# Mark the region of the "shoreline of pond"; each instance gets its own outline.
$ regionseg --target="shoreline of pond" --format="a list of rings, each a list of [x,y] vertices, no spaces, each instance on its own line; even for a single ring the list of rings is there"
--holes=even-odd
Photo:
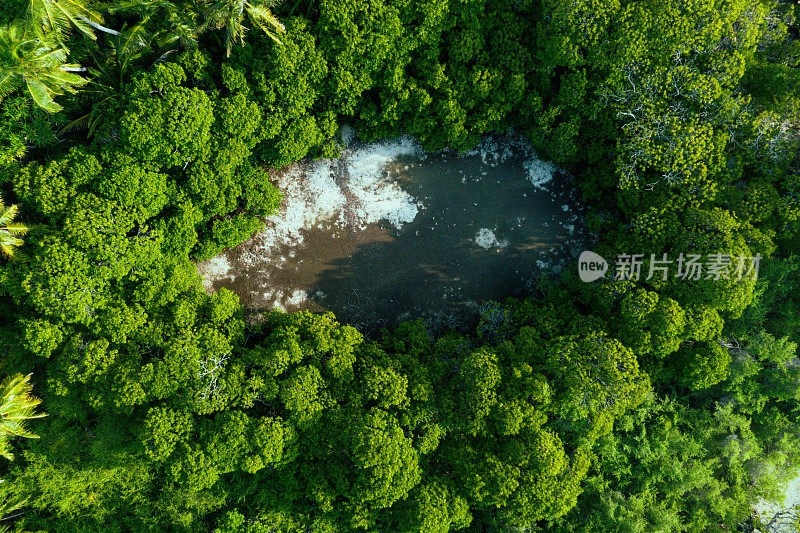
[[[280,211],[267,219],[267,227],[255,237],[198,265],[206,290],[214,291],[224,287],[236,293],[252,318],[269,310],[334,312],[340,321],[355,325],[368,335],[404,319],[421,318],[435,331],[473,328],[483,301],[527,296],[536,289],[538,277],[554,277],[580,252],[588,236],[583,231],[583,212],[569,177],[550,163],[541,161],[523,139],[513,134],[487,136],[474,150],[459,154],[451,150],[426,152],[409,136],[369,143],[345,139],[341,158],[325,160],[303,160],[270,173],[285,196]]]

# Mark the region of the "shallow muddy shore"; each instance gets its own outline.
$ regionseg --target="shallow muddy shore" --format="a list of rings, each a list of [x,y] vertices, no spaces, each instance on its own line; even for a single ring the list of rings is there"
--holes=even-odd
[[[340,320],[358,326],[366,335],[404,319],[422,317],[435,330],[472,326],[481,302],[528,295],[538,277],[556,275],[566,262],[583,250],[582,211],[571,190],[569,177],[538,158],[518,136],[487,137],[476,149],[463,155],[450,151],[426,153],[409,137],[371,144],[350,143],[338,160],[302,161],[270,174],[285,195],[281,210],[268,219],[265,230],[237,247],[198,265],[207,290],[214,291],[224,287],[236,293],[251,315],[271,309],[333,311]]]

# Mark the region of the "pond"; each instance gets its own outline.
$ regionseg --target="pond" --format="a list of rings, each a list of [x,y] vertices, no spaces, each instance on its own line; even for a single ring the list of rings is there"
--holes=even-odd
[[[799,531],[795,525],[800,517],[800,476],[796,476],[788,480],[785,488],[783,492],[783,502],[764,500],[760,500],[754,507],[755,514],[759,517],[763,525],[762,530],[765,533],[789,533]]]
[[[285,194],[281,210],[266,220],[266,229],[245,243],[198,265],[207,290],[231,289],[249,311],[258,312],[271,309],[333,311],[340,321],[354,324],[367,334],[404,319],[422,317],[433,330],[472,326],[482,301],[526,296],[542,276],[552,276],[582,250],[582,210],[571,191],[569,177],[547,162],[540,161],[521,137],[512,134],[485,138],[475,150],[461,154],[451,151],[425,153],[410,136],[372,144],[359,143],[346,134],[341,158],[302,162],[271,172],[271,178]]]

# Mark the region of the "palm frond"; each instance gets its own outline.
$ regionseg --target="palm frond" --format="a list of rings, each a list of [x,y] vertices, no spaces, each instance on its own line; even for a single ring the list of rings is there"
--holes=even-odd
[[[0,251],[7,257],[12,259],[15,255],[18,247],[25,243],[23,240],[8,233],[0,230]]]
[[[47,85],[51,93],[55,95],[60,95],[66,93],[76,93],[75,87],[81,87],[89,81],[77,74],[59,69],[53,70],[41,73],[40,80]]]
[[[17,374],[7,377],[0,385],[0,433],[12,432],[16,434],[35,435],[26,429],[19,427],[19,422],[25,420],[46,417],[47,413],[37,413],[35,408],[41,404],[41,400],[32,396],[32,385],[30,381],[32,374],[25,375]]]
[[[11,223],[16,216],[18,212],[18,207],[15,205],[13,205],[6,207],[2,204],[2,201],[0,201],[0,228],[1,228]]]
[[[48,0],[30,0],[28,11],[29,17],[36,24],[36,28],[42,35],[52,33],[58,33],[62,32],[66,33],[69,29],[69,20],[64,18],[63,13],[54,3]]]
[[[71,121],[67,124],[59,131],[59,135],[67,133],[72,133],[77,131],[84,130],[88,129],[91,121],[91,115],[92,114],[88,113]]]
[[[19,510],[27,503],[28,499],[27,497],[22,498],[13,496],[13,492],[11,489],[11,484],[5,480],[0,480],[0,517],[4,517],[15,511]]]
[[[150,18],[144,18],[131,28],[123,31],[116,37],[115,44],[116,56],[120,66],[120,75],[124,72],[128,64],[132,61],[139,58],[146,49],[151,38],[145,26]]]
[[[229,57],[233,47],[238,44],[242,44],[247,29],[243,24],[243,20],[246,15],[253,25],[261,29],[273,40],[280,44],[282,44],[277,34],[285,33],[285,27],[267,7],[274,3],[261,0],[255,0],[252,4],[246,0],[220,0],[212,5],[204,14],[205,21],[200,27],[200,31],[225,28],[225,41],[226,55]]]
[[[17,73],[9,69],[0,69],[0,97],[5,97],[19,87],[21,80]]]
[[[53,100],[53,95],[44,83],[39,80],[29,78],[25,80],[25,84],[28,88],[28,91],[36,104],[37,105],[49,113],[56,113],[64,109]]]
[[[93,26],[102,22],[102,18],[98,12],[91,9],[81,0],[31,0],[29,7],[30,19],[37,22],[37,30],[42,34],[57,33],[67,33],[73,26],[91,39],[96,39],[93,30]]]
[[[116,2],[106,10],[113,14],[119,13],[134,14],[148,14],[162,8],[167,8],[171,3],[164,0],[127,0],[129,1]]]
[[[0,62],[3,66],[0,70],[0,96],[4,96],[20,88],[26,89],[35,103],[40,107],[51,113],[59,111],[62,107],[53,100],[54,96],[75,91],[74,87],[79,87],[86,83],[85,79],[70,71],[82,71],[79,65],[65,64],[69,53],[52,33],[38,38],[17,24],[12,25],[0,27]],[[48,12],[49,0],[36,0]]]
[[[281,41],[274,35],[277,33],[285,33],[285,27],[269,9],[263,6],[253,6],[248,8],[248,12],[251,22],[260,28],[271,38],[281,44]]]
[[[38,67],[60,67],[67,59],[67,53],[66,49],[60,47],[52,49],[49,49],[43,46],[38,48],[31,54],[33,59],[35,59]]]
[[[0,231],[5,230],[10,234],[14,236],[23,236],[28,233],[29,229],[25,224],[17,222],[15,223],[9,224],[2,228],[0,228]]]
[[[176,50],[168,50],[163,54],[156,59],[153,63],[153,65],[165,62],[168,57],[172,54],[176,52]]]
[[[12,222],[18,212],[17,206],[13,205],[6,207],[0,197],[0,251],[4,255],[10,258],[14,257],[16,248],[20,247],[25,242],[19,236],[26,234],[28,230],[27,226],[21,223],[16,223]]]
[[[13,461],[15,457],[11,450],[10,444],[7,437],[0,435],[0,455],[10,461]]]

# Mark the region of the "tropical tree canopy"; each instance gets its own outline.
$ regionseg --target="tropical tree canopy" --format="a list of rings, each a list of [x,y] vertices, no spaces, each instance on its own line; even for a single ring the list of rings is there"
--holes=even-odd
[[[0,376],[10,376],[0,387],[0,453],[15,461],[0,464],[0,515],[18,531],[410,532],[696,532],[768,530],[752,510],[761,499],[777,500],[800,464],[800,10],[785,0],[291,0],[282,4],[253,0],[6,0],[0,12],[0,194],[0,248],[25,260],[0,260]],[[450,148],[479,165],[496,163],[484,148],[507,140],[542,159],[526,167],[512,158],[496,167],[519,185],[521,215],[544,216],[564,197],[582,205],[573,213],[586,232],[563,240],[564,269],[536,264],[501,279],[515,298],[467,305],[471,320],[456,325],[423,308],[361,330],[328,313],[280,312],[259,307],[267,288],[220,278],[217,291],[197,273],[201,260],[217,273],[239,268],[246,255],[218,256],[258,234],[305,217],[275,184],[291,180],[308,159],[335,159],[342,153],[345,125],[364,143],[410,134],[429,152]],[[581,281],[573,265],[584,242],[606,260],[640,254],[642,275]],[[545,168],[558,169],[540,214],[526,193]],[[681,258],[683,273],[661,277],[657,267],[662,257]],[[753,276],[721,275],[738,258],[747,258]],[[698,259],[713,275],[689,276],[686,257]],[[312,188],[339,178],[326,169],[309,178]],[[499,263],[538,241],[492,253]],[[486,295],[494,283],[494,260],[485,262]],[[235,251],[256,255],[260,246],[251,242]],[[435,174],[443,190],[454,176]],[[428,288],[403,284],[400,294]]]

